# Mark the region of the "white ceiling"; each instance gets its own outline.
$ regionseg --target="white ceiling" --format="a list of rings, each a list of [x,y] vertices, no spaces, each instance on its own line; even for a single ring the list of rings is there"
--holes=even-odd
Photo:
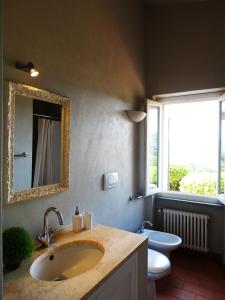
[[[153,5],[158,4],[162,5],[165,4],[171,4],[178,3],[182,4],[183,3],[188,3],[199,2],[208,1],[206,0],[145,0],[143,1],[147,4],[155,4]]]

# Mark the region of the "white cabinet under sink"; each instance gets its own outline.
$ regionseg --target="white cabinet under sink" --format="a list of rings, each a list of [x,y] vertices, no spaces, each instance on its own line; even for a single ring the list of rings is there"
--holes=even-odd
[[[96,292],[93,296],[87,299],[89,300],[116,300],[114,299],[123,300],[137,300],[137,273],[136,269],[137,259],[137,254],[136,254],[129,258],[127,262],[122,265],[120,269],[115,272]]]
[[[143,246],[132,255],[115,271],[111,275],[92,295],[87,298],[89,300],[146,300],[147,298],[147,250],[145,246]]]

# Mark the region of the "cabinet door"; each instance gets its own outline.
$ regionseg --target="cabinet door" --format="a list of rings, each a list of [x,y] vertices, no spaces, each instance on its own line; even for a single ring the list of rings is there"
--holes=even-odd
[[[90,299],[103,300],[137,300],[137,254],[133,254],[131,258],[121,266],[119,270],[114,273],[96,292]]]

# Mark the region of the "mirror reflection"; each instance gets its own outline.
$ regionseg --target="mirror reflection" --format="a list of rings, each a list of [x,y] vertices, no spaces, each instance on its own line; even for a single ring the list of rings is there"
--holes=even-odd
[[[22,95],[16,95],[15,100],[15,124],[14,147],[14,174],[13,191],[18,191],[46,185],[55,184],[60,182],[61,134],[61,117],[62,105],[57,104],[35,99],[32,99]]]
[[[44,90],[18,83],[10,82],[5,81],[5,120],[4,124],[5,128],[6,140],[5,146],[4,175],[6,179],[4,187],[4,194],[8,204],[48,195],[64,191],[69,188],[69,159],[70,137],[70,99],[66,97]]]

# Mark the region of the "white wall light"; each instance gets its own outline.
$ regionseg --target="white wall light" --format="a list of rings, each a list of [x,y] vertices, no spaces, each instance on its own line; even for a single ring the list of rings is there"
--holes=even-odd
[[[141,122],[146,116],[146,112],[133,110],[126,110],[126,113],[129,119],[133,122]]]

